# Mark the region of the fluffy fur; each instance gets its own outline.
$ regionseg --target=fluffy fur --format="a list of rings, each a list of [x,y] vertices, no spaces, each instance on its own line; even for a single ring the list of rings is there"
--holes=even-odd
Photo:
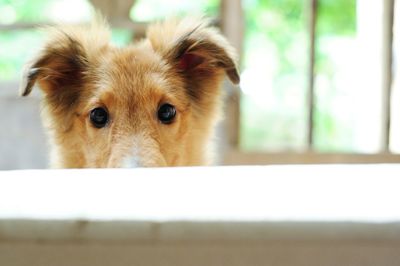
[[[221,104],[221,84],[226,73],[233,83],[237,84],[239,80],[233,49],[218,31],[208,26],[207,20],[170,20],[163,23],[157,23],[150,26],[145,39],[123,48],[115,47],[110,44],[110,32],[106,23],[100,20],[89,26],[52,28],[48,30],[49,38],[40,52],[28,65],[24,73],[21,89],[21,95],[25,96],[29,94],[36,83],[43,92],[43,120],[49,131],[52,149],[52,167],[72,168],[95,167],[123,167],[131,164],[133,159],[139,166],[165,166],[204,165],[209,163],[208,150],[214,127],[220,114]],[[109,111],[110,122],[103,128],[94,127],[89,118],[90,111],[97,107],[103,107]],[[176,107],[177,113],[172,124],[161,124],[157,117],[157,110],[162,103],[169,103]]]

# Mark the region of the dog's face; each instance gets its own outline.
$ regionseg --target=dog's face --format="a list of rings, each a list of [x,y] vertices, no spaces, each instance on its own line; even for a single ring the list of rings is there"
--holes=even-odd
[[[49,40],[40,53],[27,68],[22,86],[22,95],[28,95],[36,82],[44,93],[44,121],[50,130],[53,147],[53,165],[57,167],[114,167],[199,165],[207,163],[207,146],[220,110],[221,83],[226,73],[233,83],[238,83],[239,79],[232,49],[223,37],[200,21],[173,21],[154,25],[149,28],[146,39],[128,47],[120,48],[110,45],[108,28],[100,23],[87,28],[79,27],[60,28],[52,30]]]

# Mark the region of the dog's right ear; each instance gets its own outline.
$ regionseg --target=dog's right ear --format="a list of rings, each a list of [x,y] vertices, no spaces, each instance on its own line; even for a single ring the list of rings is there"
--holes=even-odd
[[[107,25],[99,16],[89,27],[77,26],[50,28],[45,32],[48,34],[48,40],[36,57],[28,63],[24,69],[20,89],[20,93],[23,97],[29,95],[35,83],[44,92],[46,96],[53,96],[64,101],[73,100],[70,95],[77,95],[76,91],[83,85],[90,61],[92,65],[97,58],[99,50],[108,48],[110,33]]]
[[[87,67],[87,57],[84,49],[81,43],[66,33],[60,30],[50,38],[41,51],[24,69],[20,90],[21,96],[28,96],[36,82],[40,88],[44,91],[46,95],[57,93],[63,93],[66,89],[66,87],[75,87],[74,85],[81,84],[83,73]]]

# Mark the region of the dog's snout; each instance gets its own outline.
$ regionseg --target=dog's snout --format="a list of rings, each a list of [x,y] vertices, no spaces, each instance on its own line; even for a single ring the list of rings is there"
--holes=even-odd
[[[122,161],[121,168],[132,168],[141,167],[140,162],[140,160],[138,156],[133,156],[132,155],[125,157]]]
[[[167,166],[165,159],[158,153],[153,152],[151,153],[147,153],[147,154],[143,156],[143,154],[139,155],[129,155],[122,159],[122,163],[120,165],[121,168],[126,168],[147,167],[158,167]]]
[[[148,136],[141,134],[129,137],[121,141],[120,145],[125,147],[125,151],[121,157],[116,154],[111,162],[117,167],[125,168],[148,167],[154,167],[165,166],[167,165],[166,161],[161,152],[159,146],[156,141],[152,138]]]

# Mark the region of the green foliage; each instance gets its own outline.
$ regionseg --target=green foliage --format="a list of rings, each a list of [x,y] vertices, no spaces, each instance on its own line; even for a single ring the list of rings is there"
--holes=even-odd
[[[42,38],[41,34],[37,31],[29,30],[23,30],[25,31],[9,32],[4,32],[0,34],[0,41],[1,45],[0,54],[0,80],[16,80],[19,78],[19,74],[24,63],[33,55],[34,51],[38,48]]]
[[[1,14],[8,17],[11,15],[15,18],[15,22],[41,22],[47,20],[47,12],[45,12],[52,0],[0,0],[0,10],[3,10],[3,12],[11,13],[13,14]],[[7,7],[6,9],[3,7]],[[1,17],[0,20],[1,22]]]
[[[285,52],[300,40],[303,40],[302,36],[305,32],[304,15],[303,5],[299,0],[284,0],[280,1],[276,0],[249,0],[244,1],[245,11],[246,38],[245,42],[246,52],[251,52],[251,41],[259,35],[262,35],[272,42],[277,49],[279,58],[281,62],[282,71],[290,71],[294,62],[289,57],[288,59]]]
[[[339,50],[338,43],[344,40],[350,40],[355,37],[356,31],[356,0],[320,0],[318,8],[317,33],[316,60],[315,65],[317,77],[322,78],[329,82],[324,88],[325,94],[319,96],[323,98],[317,102],[315,118],[315,144],[316,148],[322,151],[343,151],[341,152],[351,151],[353,147],[352,138],[353,131],[351,124],[347,124],[335,117],[330,107],[329,101],[333,100],[338,90],[336,76],[339,64],[335,58],[335,54],[345,52]],[[315,90],[323,89],[317,86]]]
[[[273,90],[274,100],[280,102],[274,107],[255,105],[256,100],[253,96],[243,95],[242,99],[241,126],[241,143],[243,148],[252,150],[257,149],[271,150],[301,148],[300,142],[304,144],[306,116],[305,98],[307,93],[305,79],[307,63],[308,43],[308,19],[307,14],[309,1],[287,0],[244,0],[246,15],[246,33],[244,61],[244,69],[250,67],[254,62],[254,58],[260,57],[261,53],[271,49],[277,62],[269,62],[274,68],[272,88],[266,87],[262,89]],[[323,76],[331,82],[331,92],[321,97],[334,97],[335,87],[334,83],[336,71],[335,60],[326,48],[326,44],[354,35],[356,30],[356,0],[319,0],[317,19],[317,44],[316,69],[319,76]],[[327,107],[318,105],[315,116],[315,122],[317,147],[323,150],[336,150],[340,147],[351,147],[349,137],[351,129],[340,123]],[[297,100],[303,103],[303,108],[293,110],[285,104],[286,99],[290,98],[294,91],[288,88],[295,86],[302,92]],[[298,119],[302,120],[303,126],[299,126]],[[290,82],[281,82],[289,77]],[[325,38],[324,42],[319,42],[320,38]]]
[[[336,35],[354,35],[356,31],[356,0],[319,0],[318,12],[318,16],[317,31],[320,36],[329,35],[327,36]]]
[[[0,53],[0,80],[15,80],[19,78],[22,66],[38,47],[42,37],[37,30],[19,30],[17,31],[6,31],[0,32],[0,42],[1,46]],[[39,23],[47,20],[47,13],[43,11],[50,5],[51,0],[0,0],[0,23],[32,22]]]
[[[261,81],[251,86],[260,86],[259,90],[271,91],[261,96],[243,94],[241,104],[241,147],[247,150],[263,150],[300,149],[304,144],[304,128],[301,126],[305,110],[305,93],[306,56],[307,52],[305,16],[302,1],[294,0],[245,0],[244,4],[245,12],[246,34],[244,46],[244,69],[265,69],[265,76],[273,79],[268,81],[266,77],[257,77]],[[302,96],[296,100],[303,103],[302,108],[298,109],[293,109],[287,99],[292,98],[299,91]],[[265,95],[273,96],[274,107],[257,103],[259,97],[269,97]],[[257,62],[262,58],[263,62]]]

